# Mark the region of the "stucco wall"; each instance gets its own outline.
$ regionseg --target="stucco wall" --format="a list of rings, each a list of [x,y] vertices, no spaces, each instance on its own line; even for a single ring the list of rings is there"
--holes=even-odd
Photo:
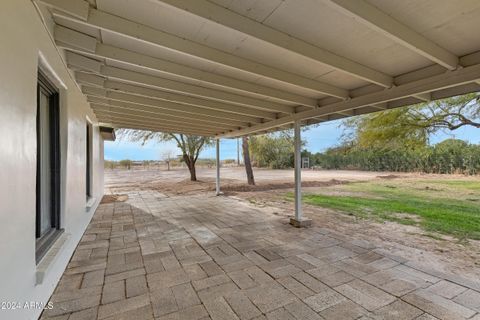
[[[28,0],[1,0],[0,5],[0,263],[0,302],[47,302],[57,283],[77,243],[91,218],[96,205],[88,213],[85,208],[86,203],[85,190],[85,126],[87,117],[95,122],[96,120],[84,97],[76,86],[39,15],[33,3]],[[62,226],[65,230],[66,241],[48,269],[42,284],[36,285],[37,266],[35,260],[35,202],[36,156],[36,99],[37,71],[41,55],[58,77],[57,82],[63,82],[67,89],[60,89],[62,174]],[[99,134],[98,126],[93,126],[93,192],[98,204],[103,192],[103,141]],[[0,319],[36,319],[42,310],[36,309],[23,309],[10,311],[0,310]]]

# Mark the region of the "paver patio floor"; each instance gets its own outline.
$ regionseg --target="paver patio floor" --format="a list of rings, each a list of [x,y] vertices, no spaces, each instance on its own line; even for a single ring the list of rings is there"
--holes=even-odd
[[[44,311],[42,319],[320,319],[480,319],[480,284],[424,268],[379,250],[368,243],[354,239],[353,235],[342,235],[317,226],[306,229],[296,229],[289,225],[287,219],[270,214],[233,198],[208,196],[191,196],[169,197],[154,191],[128,192],[128,201],[100,204],[51,299],[54,309]]]

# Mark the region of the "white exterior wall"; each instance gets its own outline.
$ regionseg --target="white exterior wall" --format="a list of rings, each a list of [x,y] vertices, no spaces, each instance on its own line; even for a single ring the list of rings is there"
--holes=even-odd
[[[96,207],[103,193],[103,140],[100,136],[95,117],[81,92],[75,84],[39,15],[34,4],[28,0],[1,0],[0,5],[0,265],[0,303],[11,302],[47,302],[64,270]],[[36,285],[37,267],[35,260],[36,147],[37,70],[40,55],[44,56],[47,63],[68,89],[60,89],[62,194],[61,227],[65,229],[65,242],[49,265],[42,283]],[[86,211],[85,180],[86,160],[86,144],[85,129],[87,117],[93,121],[92,169],[93,173],[92,190],[97,202],[89,212]],[[42,310],[36,309],[4,310],[0,309],[0,319],[36,319]]]

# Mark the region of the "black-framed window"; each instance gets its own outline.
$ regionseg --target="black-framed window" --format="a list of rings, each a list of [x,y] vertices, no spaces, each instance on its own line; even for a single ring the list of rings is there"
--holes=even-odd
[[[60,224],[60,120],[59,97],[58,91],[43,73],[39,71],[38,75],[37,92],[37,163],[36,186],[36,261],[38,262],[44,255],[61,233]]]
[[[92,197],[91,176],[91,148],[92,130],[92,126],[87,120],[86,127],[86,194],[87,202],[90,197]]]

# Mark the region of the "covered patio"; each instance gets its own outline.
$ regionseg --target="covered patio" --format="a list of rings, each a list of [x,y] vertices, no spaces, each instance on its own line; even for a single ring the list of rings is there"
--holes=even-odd
[[[216,139],[217,157],[216,192],[207,197],[165,197],[162,193],[131,190],[126,201],[107,196],[94,215],[51,299],[55,308],[43,311],[43,319],[356,319],[479,319],[480,285],[462,278],[433,271],[377,250],[371,244],[356,240],[352,235],[335,233],[303,217],[301,203],[301,130],[303,126],[424,102],[480,90],[480,44],[476,30],[480,30],[480,2],[472,0],[451,1],[425,0],[386,1],[382,0],[271,0],[267,1],[189,0],[130,1],[126,0],[34,0],[35,5],[78,90],[82,92],[95,116],[94,123],[102,127],[133,129],[212,137]],[[284,129],[295,129],[295,216],[288,221],[221,195],[219,140],[277,131]]]
[[[291,228],[286,219],[261,210],[247,203],[228,197],[216,197],[214,192],[206,195],[169,197],[156,191],[147,191],[132,188],[120,196],[106,195],[96,212],[73,256],[50,301],[54,305],[53,309],[44,311],[42,319],[419,319],[477,319],[480,311],[480,283],[439,272],[391,255],[367,242],[354,239],[355,235],[342,234],[317,226],[306,229]]]
[[[480,90],[480,46],[472,30],[480,29],[480,2],[465,0],[460,2],[427,0],[420,3],[416,0],[398,2],[394,1],[339,0],[295,1],[273,0],[251,3],[247,1],[202,0],[192,1],[167,0],[157,1],[67,0],[37,0],[39,9],[58,48],[63,50],[65,61],[102,126],[215,137],[217,146],[217,194],[221,194],[219,162],[219,140],[293,128],[295,133],[295,216],[290,223],[297,227],[309,226],[311,221],[301,214],[301,130],[303,126],[444,98]]]

